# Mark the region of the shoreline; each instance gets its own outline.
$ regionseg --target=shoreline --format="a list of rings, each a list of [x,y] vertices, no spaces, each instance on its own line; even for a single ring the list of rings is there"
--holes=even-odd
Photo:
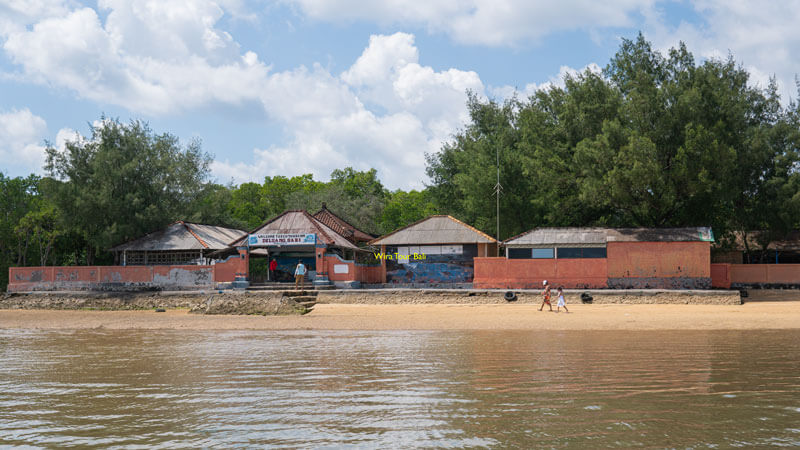
[[[307,315],[214,315],[192,314],[186,309],[169,309],[163,313],[147,310],[122,310],[110,311],[31,309],[0,309],[0,329],[80,330],[86,329],[135,330],[373,330],[579,330],[779,330],[800,329],[800,300],[750,302],[740,305],[618,304],[568,304],[571,313],[537,311],[539,305],[528,303],[504,304],[319,304]]]

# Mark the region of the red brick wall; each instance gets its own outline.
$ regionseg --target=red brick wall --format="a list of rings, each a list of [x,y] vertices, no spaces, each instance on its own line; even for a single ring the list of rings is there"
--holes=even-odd
[[[731,278],[731,264],[723,263],[718,263],[711,264],[710,271],[711,271],[712,287],[717,288],[730,289],[732,281]]]
[[[335,255],[325,254],[325,263],[329,280],[342,282],[347,281],[359,281],[363,283],[381,283],[381,266],[366,266],[354,263],[354,261],[344,260]],[[340,265],[347,266],[348,270],[347,273],[336,273],[335,266]]]
[[[542,281],[547,279],[553,287],[562,285],[566,288],[601,288],[606,287],[607,279],[607,259],[507,259],[503,257],[489,258],[475,257],[473,287],[478,289],[489,288],[499,288],[536,289],[542,287]]]
[[[96,266],[42,267],[19,267],[9,268],[9,279],[8,292],[38,290],[100,290],[116,287],[149,287],[179,288],[212,286],[214,282],[228,282],[234,280],[234,273],[240,271],[243,260],[235,256],[227,261],[213,266],[197,265],[153,266]]]
[[[608,272],[608,278],[685,277],[710,277],[710,242],[609,242],[607,246]]]
[[[800,264],[730,264],[730,280],[732,284],[777,284],[800,285]]]

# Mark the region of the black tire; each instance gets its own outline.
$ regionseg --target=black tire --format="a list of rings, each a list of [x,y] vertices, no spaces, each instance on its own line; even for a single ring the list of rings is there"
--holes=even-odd
[[[580,295],[582,303],[586,304],[590,304],[593,302],[593,298],[589,293],[585,292]]]
[[[167,311],[163,308],[158,308],[154,311],[157,312],[165,312]]]
[[[512,302],[517,300],[517,294],[512,291],[506,291],[504,295],[504,299],[509,302]]]

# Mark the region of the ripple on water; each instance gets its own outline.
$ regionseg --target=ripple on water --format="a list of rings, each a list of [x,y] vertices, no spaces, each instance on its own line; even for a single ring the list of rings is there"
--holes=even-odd
[[[221,447],[246,446],[307,447],[329,446],[406,447],[573,446],[577,447],[638,446],[674,447],[799,445],[800,431],[797,427],[800,365],[800,332],[491,332],[330,332],[70,331],[0,330],[0,445],[154,447]]]

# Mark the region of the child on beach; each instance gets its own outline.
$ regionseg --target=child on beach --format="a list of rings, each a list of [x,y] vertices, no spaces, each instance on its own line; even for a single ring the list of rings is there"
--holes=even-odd
[[[543,297],[543,302],[540,308],[539,307],[539,311],[542,311],[545,304],[549,306],[551,313],[552,311],[552,306],[550,302],[551,293],[551,289],[546,279],[543,281],[544,289],[542,293]]]
[[[561,285],[557,290],[558,298],[557,307],[557,311],[555,312],[560,312],[560,308],[563,307],[567,313],[569,312],[566,306],[565,299],[563,292],[563,288]]]

